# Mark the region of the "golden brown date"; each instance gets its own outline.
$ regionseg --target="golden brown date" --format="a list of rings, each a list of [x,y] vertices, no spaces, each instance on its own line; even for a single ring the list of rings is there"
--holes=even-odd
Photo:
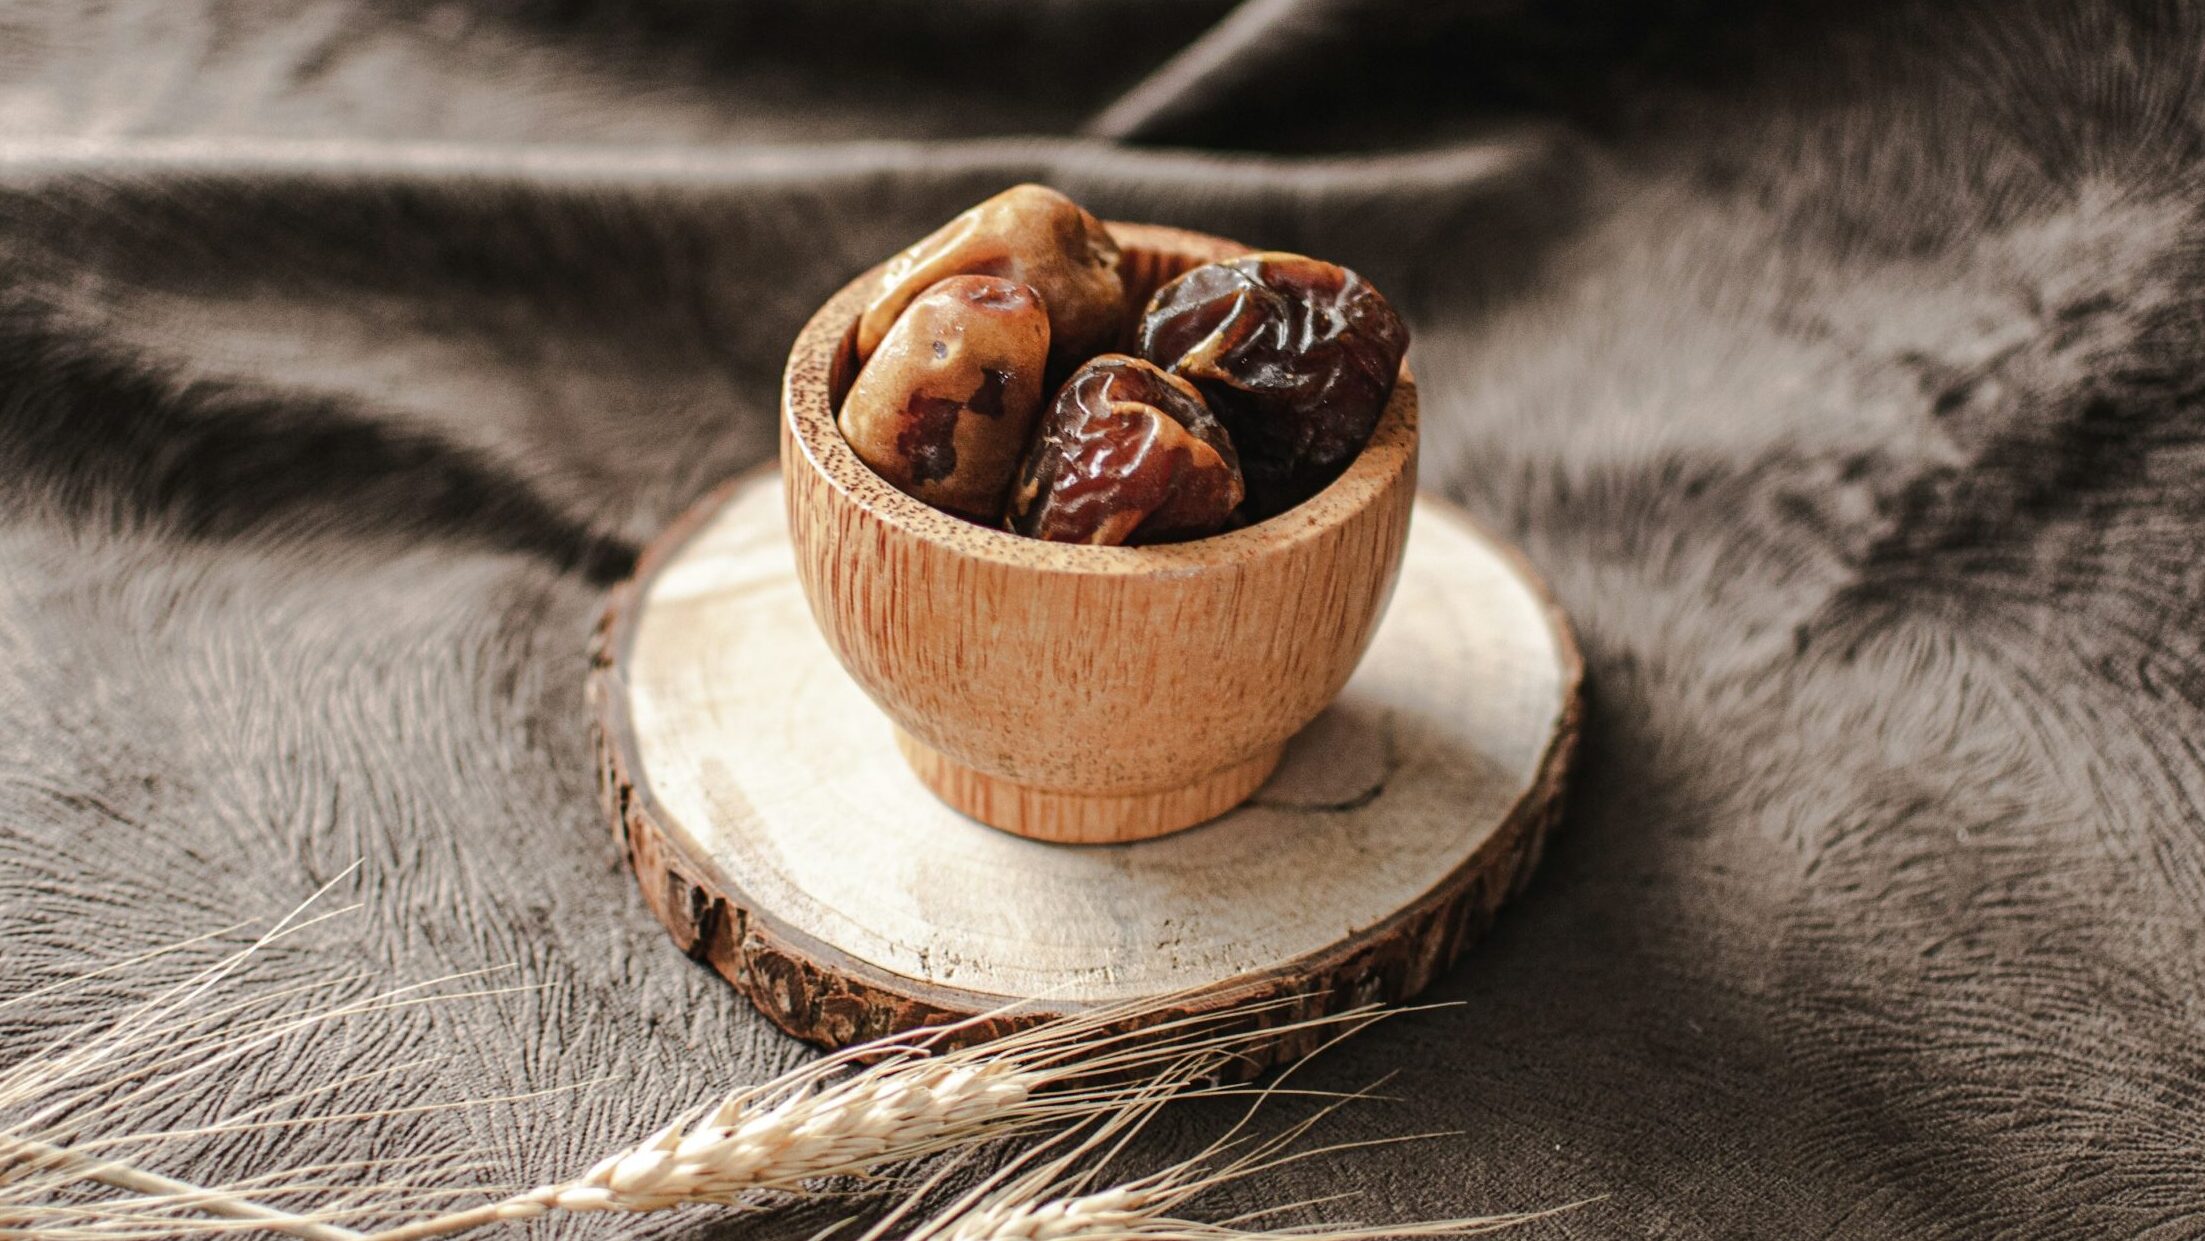
[[[1039,408],[1051,326],[1035,290],[1003,278],[966,275],[941,279],[908,304],[852,383],[837,418],[841,432],[861,459],[900,490],[936,507],[991,525],[1000,519],[1005,496]]]
[[[1005,191],[974,206],[896,256],[887,264],[877,293],[860,316],[855,344],[859,360],[867,360],[909,302],[940,279],[957,274],[995,275],[1033,287],[1047,309],[1053,338],[1052,358],[1060,372],[1113,343],[1128,314],[1116,243],[1097,219],[1059,191],[1027,183]]]
[[[1349,269],[1300,255],[1266,251],[1191,269],[1159,289],[1143,313],[1137,350],[1143,358],[1193,382],[1228,429],[1242,457],[1248,491],[1247,517],[1259,520],[1299,503],[1336,477],[1367,440],[1391,393],[1408,341],[1408,328],[1376,289]]]
[[[1008,524],[1017,533],[1052,541],[1095,544],[1160,543],[1196,538],[1224,530],[1244,495],[1239,465],[1231,439],[1191,385],[1146,362],[1120,354],[1104,354],[1086,363],[1067,380],[1043,417],[1036,442],[1023,463],[1011,496]]]

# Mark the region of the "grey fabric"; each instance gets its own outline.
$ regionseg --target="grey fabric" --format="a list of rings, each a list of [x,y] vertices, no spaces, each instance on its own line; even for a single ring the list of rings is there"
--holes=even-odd
[[[648,536],[718,479],[767,456],[778,364],[801,317],[840,281],[967,203],[1020,178],[1052,181],[1108,215],[1183,224],[1358,266],[1411,317],[1426,412],[1426,480],[1521,540],[1579,623],[1593,690],[1581,784],[1536,882],[1433,998],[1462,1002],[1375,1029],[1310,1072],[1311,1084],[1347,1089],[1392,1072],[1391,1099],[1342,1114],[1334,1138],[1459,1129],[1459,1137],[1296,1165],[1218,1206],[1369,1190],[1340,1210],[1384,1220],[1606,1198],[1526,1236],[2168,1236],[2205,1234],[2201,625],[2205,361],[2200,14],[2183,5],[1841,4],[1085,0],[811,4],[15,3],[0,28],[0,995],[242,916],[274,916],[358,858],[361,911],[284,944],[269,970],[403,982],[498,965],[531,990],[358,1021],[286,1062],[148,1104],[140,1119],[192,1117],[357,1063],[431,1062],[327,1100],[341,1108],[487,1097],[593,1081],[553,1098],[282,1135],[290,1159],[475,1147],[488,1183],[555,1177],[723,1084],[761,1079],[805,1056],[667,942],[633,890],[596,807],[582,708],[583,647],[602,593]],[[536,1235],[808,1235],[821,1213],[747,1222],[701,1213],[533,1225]],[[13,1056],[114,994],[0,1012],[0,1056]],[[256,1171],[277,1137],[208,1141],[180,1173]],[[1198,1108],[1159,1127],[1144,1156],[1187,1150],[1222,1113]]]

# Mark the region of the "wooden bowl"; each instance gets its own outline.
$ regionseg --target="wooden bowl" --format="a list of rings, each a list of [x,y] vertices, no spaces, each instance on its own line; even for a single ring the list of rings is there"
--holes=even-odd
[[[855,371],[854,324],[878,277],[878,268],[841,289],[815,314],[794,343],[784,380],[781,458],[797,572],[814,618],[841,664],[896,725],[905,760],[946,803],[981,822],[1030,838],[1064,842],[1124,842],[1162,835],[1214,818],[1246,799],[1276,766],[1285,743],[1335,698],[1361,657],[1393,589],[1415,500],[1417,391],[1406,366],[1367,446],[1342,476],[1310,500],[1255,526],[1189,543],[1136,548],[1075,546],[1029,539],[955,518],[898,491],[857,458],[835,426],[839,400]],[[1187,268],[1248,251],[1225,240],[1161,226],[1109,224],[1122,249],[1132,305]]]

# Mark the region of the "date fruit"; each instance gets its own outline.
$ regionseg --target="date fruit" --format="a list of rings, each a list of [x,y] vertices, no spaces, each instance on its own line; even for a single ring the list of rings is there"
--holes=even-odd
[[[838,416],[840,430],[860,458],[893,485],[929,505],[994,525],[1038,412],[1051,328],[1043,304],[1031,287],[998,277],[967,275],[940,279],[907,305],[852,383]]]
[[[1106,545],[1181,541],[1219,532],[1227,526],[1244,492],[1237,454],[1228,434],[1191,385],[1146,362],[1120,354],[1104,354],[1086,363],[1067,380],[1042,419],[1037,440],[1025,459],[1012,492],[1008,524],[1017,533],[1051,541]]]
[[[941,278],[964,274],[999,276],[1033,287],[1046,307],[1052,330],[1052,359],[1059,373],[1114,343],[1128,312],[1117,246],[1099,220],[1065,195],[1043,186],[1028,184],[1011,188],[974,206],[896,256],[886,267],[878,291],[860,315],[856,339],[858,359],[868,359],[907,305]]]
[[[1140,323],[1138,351],[1143,358],[1193,382],[1226,426],[1241,454],[1249,493],[1246,516],[1257,521],[1302,502],[1336,477],[1366,442],[1391,393],[1408,343],[1408,329],[1383,297],[1355,272],[1333,264],[1284,252],[1263,252],[1193,268],[1157,290]]]

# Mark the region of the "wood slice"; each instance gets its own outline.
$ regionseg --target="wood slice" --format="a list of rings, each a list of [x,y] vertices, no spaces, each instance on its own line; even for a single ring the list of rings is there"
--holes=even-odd
[[[1446,503],[1419,497],[1397,593],[1364,661],[1336,703],[1291,742],[1277,770],[1247,803],[1211,824],[1131,845],[1060,845],[1019,838],[963,817],[933,797],[900,755],[895,728],[844,673],[818,632],[795,577],[778,472],[735,479],[664,533],[610,603],[594,649],[590,687],[605,800],[647,901],[685,951],[713,966],[789,1033],[831,1047],[1034,1001],[970,1036],[1083,1007],[1170,995],[1176,1012],[1295,994],[1306,998],[1271,1021],[1416,995],[1475,938],[1528,875],[1557,810],[1576,741],[1582,667],[1565,620],[1522,560]]]

